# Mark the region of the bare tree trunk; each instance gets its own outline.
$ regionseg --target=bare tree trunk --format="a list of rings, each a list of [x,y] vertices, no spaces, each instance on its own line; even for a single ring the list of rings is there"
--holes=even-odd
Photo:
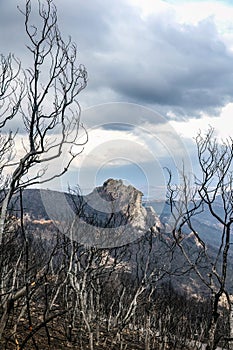
[[[151,324],[150,315],[148,315],[146,321],[146,329],[145,344],[145,350],[150,350],[150,326]]]
[[[12,196],[11,191],[8,191],[7,195],[3,201],[2,204],[1,212],[0,217],[0,245],[2,242],[3,235],[4,233],[5,225],[7,214],[8,207],[11,196]]]
[[[233,298],[231,295],[230,297],[230,307],[229,322],[230,333],[229,335],[231,340],[229,342],[229,349],[232,350],[233,350]]]
[[[8,310],[6,305],[5,304],[3,314],[0,321],[0,340],[2,339],[2,335],[4,331],[7,321],[8,315]]]
[[[208,340],[206,348],[206,350],[214,350],[216,349],[215,340],[215,336],[216,332],[217,322],[214,321],[216,320],[212,320],[208,335]]]

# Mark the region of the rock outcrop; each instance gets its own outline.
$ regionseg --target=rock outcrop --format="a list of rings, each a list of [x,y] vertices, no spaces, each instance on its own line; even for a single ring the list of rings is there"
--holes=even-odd
[[[94,189],[92,193],[84,197],[84,202],[82,215],[76,218],[76,223],[74,227],[74,234],[78,240],[88,245],[92,245],[104,247],[116,247],[131,243],[143,237],[149,231],[155,233],[162,229],[162,225],[158,217],[152,207],[144,208],[142,204],[142,199],[143,193],[130,185],[125,185],[122,180],[108,179],[103,185]]]

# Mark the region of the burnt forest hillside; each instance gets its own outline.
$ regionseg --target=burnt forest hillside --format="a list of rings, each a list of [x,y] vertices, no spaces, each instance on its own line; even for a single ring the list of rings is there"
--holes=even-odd
[[[197,349],[205,342],[211,317],[211,290],[197,274],[197,269],[207,282],[212,269],[211,258],[215,256],[218,247],[220,234],[217,227],[205,213],[195,218],[197,227],[207,242],[208,254],[204,254],[203,248],[185,226],[182,235],[182,245],[191,257],[191,264],[182,253],[173,235],[168,204],[157,201],[142,203],[143,194],[131,185],[126,186],[121,180],[110,179],[86,196],[75,193],[62,193],[48,190],[28,189],[23,191],[21,201],[19,195],[15,195],[11,203],[8,232],[1,247],[1,278],[2,288],[0,308],[1,322],[5,324],[1,349],[98,349],[147,349]],[[226,300],[222,300],[218,334],[228,331],[227,311]],[[229,274],[233,271],[230,265]],[[228,283],[231,291],[230,279]]]

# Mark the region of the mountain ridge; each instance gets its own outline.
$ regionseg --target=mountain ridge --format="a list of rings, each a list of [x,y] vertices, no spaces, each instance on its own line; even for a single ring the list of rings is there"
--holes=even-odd
[[[78,193],[64,193],[50,190],[28,189],[23,192],[24,214],[27,218],[27,225],[33,225],[48,241],[53,232],[59,232],[87,248],[91,247],[108,251],[107,255],[120,254],[122,261],[122,265],[140,274],[146,269],[148,273],[154,269],[166,275],[168,280],[172,280],[174,286],[186,286],[195,294],[198,288],[203,288],[194,271],[184,276],[184,271],[187,271],[187,263],[179,250],[174,250],[172,233],[168,223],[170,214],[168,204],[156,203],[163,207],[159,217],[153,207],[153,202],[142,203],[142,192],[130,185],[124,185],[122,180],[107,179],[103,185],[96,188],[88,195],[83,196]],[[192,253],[193,259],[200,253],[200,248],[194,237],[186,231],[185,242]],[[208,242],[208,248],[211,255],[216,255],[218,240],[213,238],[213,228],[198,222],[200,229],[212,229],[212,235]],[[15,207],[14,212],[16,216],[20,216],[19,196],[14,198]],[[210,267],[205,263],[204,271],[205,275]],[[218,237],[218,232],[215,227],[214,236]]]
[[[102,186],[95,187],[92,192],[86,195],[82,195],[77,192],[62,192],[46,189],[25,189],[23,192],[23,212],[35,220],[41,219],[58,221],[61,217],[63,221],[67,215],[68,220],[73,220],[76,215],[78,215],[89,224],[109,228],[121,225],[130,221],[136,226],[143,227],[144,224],[147,229],[154,229],[165,230],[165,226],[168,225],[171,214],[169,204],[161,200],[150,200],[142,201],[143,193],[131,185],[124,185],[123,181],[110,178],[104,182]],[[212,218],[208,216],[208,212],[204,212],[194,219],[199,231],[202,230],[203,238],[207,244],[211,245],[216,248],[219,243],[219,231]],[[20,217],[20,211],[19,195],[17,193],[11,202],[12,212],[15,216]]]

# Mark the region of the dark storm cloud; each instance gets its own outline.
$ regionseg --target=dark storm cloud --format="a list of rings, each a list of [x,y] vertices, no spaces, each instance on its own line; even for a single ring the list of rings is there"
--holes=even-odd
[[[219,108],[233,99],[233,75],[232,70],[233,54],[229,52],[219,36],[212,18],[207,19],[196,25],[182,25],[176,22],[171,13],[142,19],[139,12],[122,0],[110,2],[106,0],[85,1],[77,0],[54,0],[58,10],[59,24],[65,37],[70,35],[77,44],[79,56],[79,60],[87,66],[89,78],[89,86],[82,95],[87,105],[91,105],[115,101],[131,102],[153,107],[164,113],[171,110],[179,117],[188,116],[197,116],[202,112],[217,113]],[[17,3],[12,0],[5,2],[0,2],[0,15],[1,31],[0,42],[1,48],[15,50],[25,57],[25,37],[21,30],[23,21],[16,8]],[[23,4],[23,0],[17,2]]]
[[[202,111],[216,114],[218,109],[233,99],[233,78],[232,67],[233,55],[227,49],[218,34],[212,18],[207,19],[196,25],[182,25],[177,23],[171,15],[162,17],[152,16],[143,21],[138,12],[127,6],[125,2],[111,3],[111,7],[107,1],[100,0],[91,3],[87,1],[76,6],[78,14],[76,24],[72,24],[79,32],[78,38],[85,53],[90,78],[89,89],[95,91],[100,98],[99,103],[115,100],[138,103],[149,106],[157,106],[159,110],[164,111],[171,109],[181,117],[185,115],[198,116]],[[104,97],[98,92],[106,90]]]
[[[154,18],[144,29],[144,42],[138,43],[129,50],[125,49],[118,52],[118,61],[116,66],[110,63],[107,69],[106,80],[111,87],[118,93],[127,97],[132,101],[144,104],[159,105],[175,107],[176,111],[181,108],[192,114],[197,114],[201,111],[210,111],[222,106],[233,99],[233,78],[232,65],[233,57],[219,39],[215,27],[210,19],[194,27],[190,26],[180,26],[175,23],[161,23],[159,18]],[[129,42],[133,42],[133,37],[128,37]]]

